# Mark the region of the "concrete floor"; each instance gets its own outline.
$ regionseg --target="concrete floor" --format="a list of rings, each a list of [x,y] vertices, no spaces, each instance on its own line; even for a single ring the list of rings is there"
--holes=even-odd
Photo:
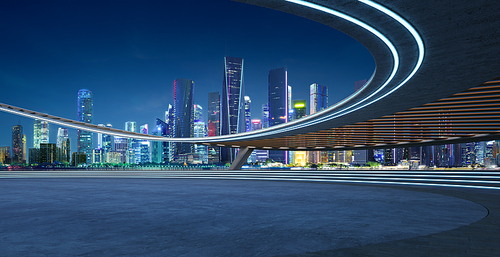
[[[374,187],[313,183],[184,179],[70,178],[48,179],[0,179],[0,256],[241,256],[273,256],[348,249],[429,235],[458,228],[480,220],[488,214],[488,210],[473,202],[449,196],[421,191],[410,191],[384,187]]]

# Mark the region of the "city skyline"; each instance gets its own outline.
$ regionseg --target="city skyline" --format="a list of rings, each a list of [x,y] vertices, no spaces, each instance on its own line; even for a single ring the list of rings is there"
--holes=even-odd
[[[198,85],[194,101],[207,109],[208,92],[220,92],[223,75],[221,71],[224,56],[237,56],[245,59],[245,72],[244,83],[254,107],[260,106],[268,100],[258,91],[267,89],[267,73],[274,67],[286,66],[289,71],[289,83],[294,89],[294,98],[306,98],[309,84],[316,82],[326,85],[337,92],[338,101],[351,93],[354,81],[369,77],[374,69],[373,58],[367,50],[353,39],[324,25],[288,14],[235,2],[221,1],[216,4],[196,1],[187,1],[183,3],[144,4],[139,7],[133,4],[123,5],[120,10],[108,17],[101,12],[85,8],[81,10],[77,3],[66,3],[53,9],[49,4],[34,5],[28,8],[13,4],[2,8],[2,21],[13,26],[4,31],[4,44],[13,51],[0,50],[4,58],[0,61],[0,81],[7,97],[3,102],[38,110],[76,120],[76,101],[73,97],[79,89],[90,89],[94,95],[94,124],[111,124],[116,128],[123,129],[125,121],[135,121],[139,124],[154,126],[155,119],[161,117],[172,102],[172,80],[181,77],[191,78]],[[184,24],[175,20],[175,13],[166,18],[160,15],[160,11],[171,8],[185,9],[190,8],[198,15],[212,10],[213,17],[200,27],[194,20]],[[0,128],[0,145],[10,145],[10,129],[20,121],[27,135],[32,135],[33,120],[2,113],[0,119],[4,125]],[[226,27],[222,26],[217,13],[232,12],[245,18],[240,23],[228,25],[241,28],[230,40],[217,38],[218,33],[226,33]],[[161,32],[170,35],[182,33],[202,37],[202,42],[181,47],[166,39],[166,35],[156,39]],[[123,21],[124,15],[136,9],[147,12],[138,14],[143,20],[135,19],[136,24],[113,22],[107,19]],[[76,130],[69,129],[72,149],[76,149]],[[59,126],[53,125],[50,130],[50,138],[55,139]],[[95,28],[94,40],[83,38]],[[333,43],[339,50],[323,53]],[[163,20],[157,29],[151,29],[150,24]],[[90,16],[102,23],[90,22],[83,26]],[[255,109],[251,118],[260,118],[260,112]],[[58,17],[66,22],[56,23],[50,16]],[[109,36],[99,26],[113,31]],[[28,145],[33,145],[32,137],[28,136]],[[106,10],[114,7],[110,4],[102,7]],[[288,44],[284,45],[276,38],[286,40]],[[41,24],[32,24],[37,17]],[[43,15],[38,14],[39,10],[48,11]],[[30,62],[32,66],[26,67],[24,62]],[[194,2],[200,8],[191,8]],[[81,15],[71,16],[64,12]],[[144,52],[151,52],[149,58]],[[23,22],[13,22],[22,18]]]

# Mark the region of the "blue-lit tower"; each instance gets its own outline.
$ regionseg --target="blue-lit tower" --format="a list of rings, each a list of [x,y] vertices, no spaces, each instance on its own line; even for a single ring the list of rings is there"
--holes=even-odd
[[[78,121],[86,123],[92,123],[93,109],[93,99],[92,92],[87,89],[82,89],[78,91],[78,100],[77,104],[78,116]],[[86,154],[87,158],[87,164],[92,162],[91,156],[92,158],[92,133],[87,131],[77,130],[77,151]]]
[[[13,126],[12,139],[12,162],[23,163],[23,127],[20,125],[15,125],[17,126]]]
[[[328,106],[328,89],[326,86],[320,85],[316,83],[314,83],[310,85],[310,114],[313,114],[322,110],[326,109]]]
[[[220,135],[226,135],[239,133],[244,131],[244,125],[240,123],[243,119],[242,96],[244,95],[243,80],[243,67],[244,61],[242,58],[232,57],[224,57],[224,72],[221,103],[221,121],[220,128],[221,130]],[[234,155],[234,151],[230,151],[230,148],[221,148],[221,162],[223,163],[232,162]]]
[[[194,91],[194,82],[191,80],[182,78],[174,81],[174,105],[173,110],[174,114],[173,131],[173,136],[176,138],[187,138],[191,137],[193,133],[194,119],[193,105]],[[184,143],[173,143],[173,155],[176,156],[193,152],[193,145]]]
[[[269,117],[269,127],[281,124],[288,122],[288,113],[289,109],[288,98],[288,91],[287,70],[284,66],[283,68],[274,69],[269,71],[268,80],[268,95]],[[284,163],[288,163],[288,152],[284,151],[270,151],[269,154],[272,160]]]
[[[245,131],[247,132],[252,131],[251,125],[251,100],[249,96],[244,96],[244,104],[245,122]]]
[[[219,92],[212,92],[208,94],[208,117],[207,134],[209,137],[214,136],[220,136],[220,96]],[[220,163],[220,147],[214,146],[208,146],[208,163],[211,164]]]

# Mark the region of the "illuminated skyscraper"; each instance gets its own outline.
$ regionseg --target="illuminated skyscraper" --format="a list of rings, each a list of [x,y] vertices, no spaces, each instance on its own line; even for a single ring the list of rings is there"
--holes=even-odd
[[[57,140],[57,147],[61,148],[63,143],[68,139],[68,129],[66,128],[60,128],[58,129]]]
[[[306,116],[307,107],[306,105],[306,101],[305,99],[303,100],[293,100],[293,102],[291,112],[291,120],[299,119]],[[294,164],[298,164],[300,166],[305,166],[308,160],[308,152],[304,151],[291,151],[290,153],[289,151],[289,156],[290,162]]]
[[[204,145],[194,145],[194,153],[196,153],[199,161],[199,163],[206,164],[208,163],[208,147]],[[194,122],[194,127],[193,131],[194,133],[193,137],[206,137],[207,135],[207,131],[205,123],[202,121],[198,120]]]
[[[326,86],[319,85],[316,83],[310,84],[310,113],[311,115],[324,109],[328,108],[328,90]],[[314,163],[320,163],[323,159],[328,159],[328,152],[311,151],[309,154],[309,162]],[[342,158],[345,160],[345,156]],[[326,154],[326,158],[325,157]]]
[[[27,139],[25,134],[23,134],[22,143],[23,155],[22,159],[24,164],[25,162],[26,164],[27,156]]]
[[[137,122],[133,121],[128,121],[126,122],[125,123],[125,131],[136,132],[137,132]]]
[[[98,135],[100,139],[100,144],[98,147],[103,149],[104,159],[105,162],[110,162],[112,161],[108,160],[108,153],[112,151],[113,149],[114,141],[113,136],[105,134],[98,134]],[[105,127],[112,128],[112,124],[106,124]]]
[[[268,128],[269,126],[269,106],[267,103],[262,105],[262,127],[264,128]]]
[[[203,109],[200,105],[196,104],[194,104],[193,109],[194,114],[193,115],[195,123],[197,121],[203,121]]]
[[[293,100],[293,120],[298,119],[299,119],[306,116],[307,107],[306,106],[306,101],[305,99],[303,100]]]
[[[277,68],[269,71],[268,80],[268,93],[269,115],[269,127],[270,127],[288,122],[288,113],[289,109],[288,100],[288,89],[287,72],[286,68]],[[288,163],[288,152],[284,151],[269,151],[269,157],[275,161],[284,163]]]
[[[11,147],[9,146],[3,146],[5,147],[0,147],[0,164],[10,164],[11,162]]]
[[[189,138],[193,134],[194,118],[194,114],[193,109],[194,105],[193,101],[194,97],[194,82],[191,80],[182,78],[174,81],[174,105],[173,109],[174,113],[173,134],[174,138]],[[184,143],[173,143],[173,153],[174,157],[182,154],[193,153],[193,145]]]
[[[156,163],[167,163],[170,161],[168,152],[169,148],[167,142],[156,141],[152,141],[151,162]],[[160,136],[167,137],[169,129],[167,123],[157,118],[156,121],[156,126],[152,134]]]
[[[288,122],[288,93],[287,76],[287,72],[286,68],[277,68],[269,71],[268,82],[268,89],[269,119],[269,125],[270,127]]]
[[[207,134],[209,137],[214,136],[220,136],[220,96],[219,92],[212,92],[208,94],[208,117]],[[220,163],[220,147],[214,146],[209,146],[207,152],[208,150],[208,163],[211,164]]]
[[[33,147],[36,148],[40,148],[40,143],[49,143],[49,123],[46,121],[35,119],[34,122],[34,141]]]
[[[249,96],[244,96],[244,104],[245,122],[245,131],[247,132],[251,131],[251,100]]]
[[[212,92],[208,94],[208,136],[219,136],[220,134],[220,97],[219,92]]]
[[[328,106],[328,88],[325,86],[315,83],[310,85],[310,114],[313,114],[322,110],[326,109]]]
[[[151,162],[150,147],[150,141],[146,140],[140,140],[140,163],[146,163]],[[141,125],[140,128],[139,133],[146,134],[148,134],[148,124],[143,124],[145,125]]]
[[[140,151],[140,145],[139,140],[131,138],[128,138],[128,147],[127,151],[129,152],[128,157],[129,155],[128,162],[128,163],[135,164],[133,163],[137,164],[140,163],[141,156]],[[137,122],[133,121],[127,121],[125,124],[125,130],[127,131],[134,132],[138,132],[137,129]]]
[[[291,121],[293,118],[293,114],[292,97],[292,87],[290,86],[288,86],[288,97],[287,101],[288,105],[288,121]]]
[[[15,125],[17,126],[13,126],[12,141],[12,162],[23,163],[23,147],[22,143],[23,135],[23,127],[20,125]]]
[[[262,123],[260,119],[252,119],[251,122],[251,131],[253,131],[257,130],[262,129]]]
[[[168,109],[166,112],[165,122],[167,127],[166,128],[166,132],[165,136],[168,137],[174,137],[174,122],[175,120],[174,115],[175,115],[174,111],[174,107],[170,104],[168,105]],[[174,149],[174,143],[170,142],[162,142],[163,148],[166,152],[166,160],[169,162],[173,161]]]
[[[114,146],[115,152],[119,154],[120,159],[120,163],[125,163],[127,160],[128,141],[125,137],[114,136]]]
[[[98,133],[98,144],[97,148],[100,149],[104,148],[103,147],[103,135],[102,133]],[[98,126],[102,127],[106,127],[105,126],[104,124],[98,124]]]
[[[243,80],[243,67],[244,61],[242,58],[230,57],[224,57],[224,72],[221,103],[221,122],[220,127],[221,131],[220,135],[227,135],[242,132],[245,130],[244,125],[244,120],[242,104],[242,96],[244,95]],[[223,147],[221,150],[221,162],[225,163],[232,162],[234,155],[234,151]]]
[[[92,123],[93,113],[93,101],[92,92],[87,89],[81,89],[78,93],[77,110],[78,108],[78,121],[86,123]],[[91,164],[92,158],[92,133],[87,131],[77,130],[77,151],[86,154],[87,158],[87,163]]]
[[[59,153],[57,157],[57,160],[63,162],[69,162],[70,160],[69,158],[71,154],[70,151],[69,138],[68,133],[68,129],[66,128],[59,128],[58,131],[57,137],[57,141],[56,145],[59,150]]]

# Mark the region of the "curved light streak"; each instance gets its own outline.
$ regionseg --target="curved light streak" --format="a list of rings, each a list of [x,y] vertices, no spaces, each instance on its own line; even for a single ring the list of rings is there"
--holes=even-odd
[[[380,100],[393,93],[409,81],[416,73],[422,65],[425,54],[425,50],[422,38],[420,36],[416,30],[405,20],[392,11],[381,5],[369,0],[359,0],[360,2],[368,5],[380,11],[394,19],[408,30],[415,40],[419,50],[418,60],[413,70],[404,80],[391,90],[379,97],[367,103],[357,107],[358,108],[351,109],[367,100],[384,88],[390,81],[389,80],[381,87],[367,97],[354,104],[336,112],[317,119],[315,119],[295,125],[273,131],[271,131],[258,135],[263,136],[270,135],[294,130],[313,125],[340,117],[363,108]],[[385,43],[389,40],[382,35],[383,38],[379,37],[377,33],[379,32],[367,25],[351,17],[336,11],[314,4],[301,0],[284,0],[286,1],[295,3],[334,15],[354,23],[368,30],[378,37]],[[254,135],[239,137],[242,139],[249,139],[255,137]],[[343,103],[356,95],[353,95],[340,103]],[[339,105],[335,105],[327,109],[332,109]],[[389,77],[392,81],[393,76]],[[376,31],[375,34],[372,30]],[[394,68],[393,73],[396,71]]]
[[[479,185],[486,181],[466,181],[470,183],[480,183],[468,185],[464,184],[440,183],[440,180],[429,179],[416,180],[421,182],[390,181],[378,180],[364,180],[360,178],[346,179],[325,178],[305,177],[301,178],[286,176],[280,177],[266,174],[260,177],[254,176],[248,176],[249,171],[241,172],[240,175],[230,175],[217,172],[202,172],[164,172],[160,171],[146,172],[126,171],[112,172],[92,171],[88,172],[70,171],[72,172],[60,171],[49,172],[45,171],[29,172],[17,171],[10,171],[1,173],[0,178],[31,177],[43,178],[66,177],[74,178],[81,177],[113,177],[136,178],[180,179],[232,179],[243,180],[274,181],[289,181],[333,183],[378,184],[420,186],[431,186],[457,188],[470,188],[477,189],[500,190],[500,186],[488,185]],[[443,180],[443,182],[452,182],[452,180]],[[465,181],[456,181],[459,182],[467,182]]]
[[[360,90],[338,103],[330,107],[324,111],[300,120],[294,121],[290,123],[276,126],[269,131],[265,132],[260,131],[248,132],[242,135],[234,134],[201,139],[185,138],[169,138],[150,135],[131,135],[130,133],[116,132],[110,132],[85,126],[62,122],[49,118],[44,118],[36,115],[32,115],[22,112],[0,107],[0,110],[31,118],[44,120],[56,124],[97,133],[103,133],[116,136],[131,137],[139,139],[175,142],[188,142],[192,143],[215,142],[224,142],[240,140],[246,140],[285,132],[295,130],[327,121],[340,117],[358,110],[378,101],[392,93],[402,86],[414,76],[422,64],[424,57],[424,46],[423,41],[416,30],[407,22],[402,18],[390,10],[376,3],[369,0],[359,0],[360,2],[372,7],[382,12],[395,20],[407,29],[416,41],[419,51],[418,61],[413,70],[405,79],[395,87],[383,95],[371,101],[360,106],[359,105],[371,98],[382,90],[392,81],[398,70],[399,66],[399,55],[393,44],[381,33],[369,25],[343,13],[315,4],[301,0],[283,0],[285,1],[297,4],[324,12],[346,20],[363,28],[377,37],[389,48],[394,60],[394,65],[390,76],[378,89],[359,101],[336,112],[317,118],[316,117],[327,111],[342,105],[360,93]],[[373,74],[367,84],[369,84],[373,78]]]

